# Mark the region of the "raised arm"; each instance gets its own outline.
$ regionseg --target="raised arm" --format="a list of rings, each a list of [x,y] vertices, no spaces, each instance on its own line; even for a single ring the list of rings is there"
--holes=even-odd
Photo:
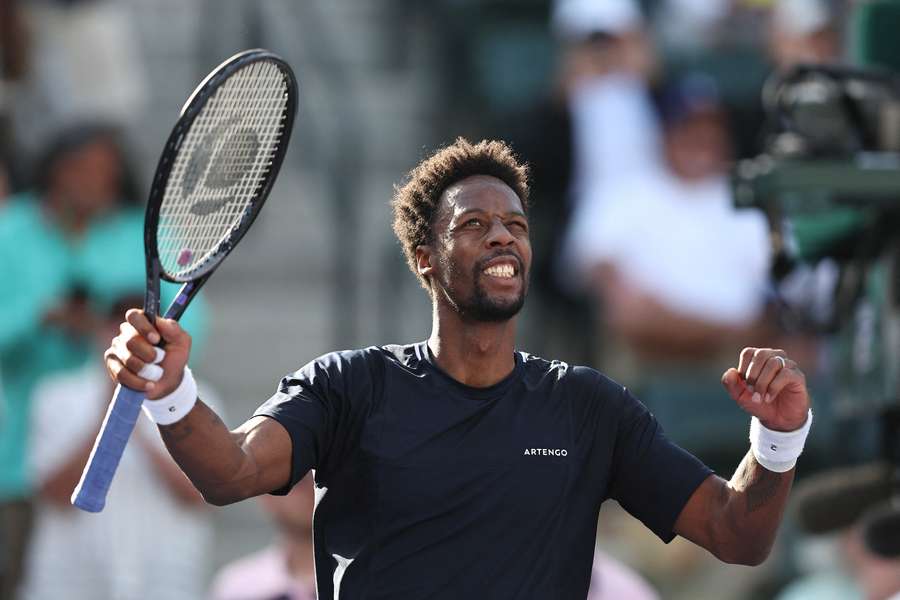
[[[722,382],[738,405],[755,417],[765,429],[755,433],[757,447],[748,452],[729,482],[712,475],[694,492],[675,523],[675,532],[707,549],[721,560],[732,563],[755,565],[761,563],[769,554],[782,518],[794,477],[793,464],[777,462],[782,449],[791,455],[790,445],[803,444],[810,403],[803,372],[781,350],[746,348],[741,353],[738,368],[731,368],[723,375]],[[776,432],[799,432],[785,437]],[[769,467],[760,465],[758,455]]]
[[[290,481],[292,444],[289,434],[277,421],[266,417],[254,417],[231,432],[214,411],[199,399],[184,417],[172,424],[159,426],[160,433],[171,455],[207,502],[217,505],[225,505],[281,488]],[[107,369],[115,381],[136,390],[144,390],[149,401],[159,399],[173,392],[181,384],[191,347],[191,337],[173,320],[158,318],[155,327],[149,323],[141,310],[131,310],[105,355]],[[166,343],[166,355],[161,363],[162,375],[156,383],[137,374],[157,357],[154,346],[162,338]]]

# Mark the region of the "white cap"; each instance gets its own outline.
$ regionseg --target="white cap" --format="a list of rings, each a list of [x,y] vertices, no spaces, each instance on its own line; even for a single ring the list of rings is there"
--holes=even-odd
[[[778,0],[774,7],[773,14],[773,20],[776,28],[787,33],[798,35],[809,35],[821,30],[828,26],[832,20],[832,16],[828,7],[823,0]]]
[[[638,29],[642,24],[642,17],[634,0],[555,0],[552,17],[552,28],[559,37],[571,39],[582,39],[594,33],[602,32],[614,35]]]

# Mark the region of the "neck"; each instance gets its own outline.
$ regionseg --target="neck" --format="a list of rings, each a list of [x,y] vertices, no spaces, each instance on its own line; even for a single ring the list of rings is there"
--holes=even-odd
[[[428,345],[438,366],[446,373],[463,384],[474,387],[488,387],[499,382],[511,373],[515,365],[514,351],[515,347],[515,318],[500,322],[475,322],[462,319],[454,309],[436,302],[433,311],[433,326]]]

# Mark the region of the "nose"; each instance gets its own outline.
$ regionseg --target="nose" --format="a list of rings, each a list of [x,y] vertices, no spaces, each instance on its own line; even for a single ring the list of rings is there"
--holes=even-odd
[[[487,238],[487,243],[489,247],[504,246],[509,245],[514,243],[516,239],[503,222],[499,219],[495,219],[491,222],[491,226]]]

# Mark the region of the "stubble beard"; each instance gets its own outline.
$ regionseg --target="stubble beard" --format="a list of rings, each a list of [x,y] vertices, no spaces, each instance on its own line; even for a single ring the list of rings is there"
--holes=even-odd
[[[459,271],[451,261],[444,261],[446,275],[443,282],[444,295],[463,320],[478,322],[497,323],[507,321],[516,316],[523,308],[528,287],[527,273],[520,273],[523,283],[522,287],[518,295],[512,301],[502,301],[491,297],[482,285],[483,277],[482,270],[484,265],[476,264],[471,274],[473,283],[473,290],[471,295],[467,297],[460,297],[452,292],[451,282],[459,280]]]

